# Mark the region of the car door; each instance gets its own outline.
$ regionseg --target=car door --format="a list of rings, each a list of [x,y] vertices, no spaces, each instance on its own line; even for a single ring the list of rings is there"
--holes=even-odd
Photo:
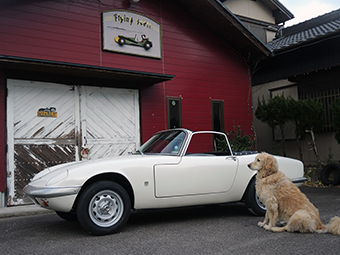
[[[237,170],[237,161],[233,158],[229,156],[201,155],[189,155],[187,156],[183,156],[181,160],[178,164],[172,164],[156,165],[154,170],[155,176],[155,194],[157,198],[172,197],[187,196],[206,195],[218,193],[226,193],[232,186]]]
[[[220,193],[226,193],[232,186],[237,170],[238,163],[237,158],[231,156],[230,148],[227,143],[226,137],[210,132],[196,132],[191,138],[189,143],[178,164],[159,164],[154,167],[155,181],[155,196],[159,198],[168,197],[206,195]]]

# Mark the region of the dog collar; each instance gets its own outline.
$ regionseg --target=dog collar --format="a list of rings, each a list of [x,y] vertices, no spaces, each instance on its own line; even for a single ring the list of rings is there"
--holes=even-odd
[[[264,178],[265,178],[270,176],[276,173],[277,172],[273,172],[267,175],[261,177]]]

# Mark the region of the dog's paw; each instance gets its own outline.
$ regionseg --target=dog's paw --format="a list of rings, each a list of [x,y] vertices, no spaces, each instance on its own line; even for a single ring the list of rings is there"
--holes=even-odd
[[[316,233],[327,233],[328,232],[326,228],[325,230],[319,229],[321,230],[316,230]]]
[[[286,227],[272,227],[270,230],[273,232],[282,232],[286,231]]]
[[[271,230],[272,228],[272,227],[268,225],[264,225],[264,227],[263,228],[267,230]]]
[[[277,227],[283,227],[287,225],[287,222],[285,221],[280,221],[277,225]]]
[[[263,222],[258,222],[258,226],[260,227],[264,227],[265,225],[265,223]]]

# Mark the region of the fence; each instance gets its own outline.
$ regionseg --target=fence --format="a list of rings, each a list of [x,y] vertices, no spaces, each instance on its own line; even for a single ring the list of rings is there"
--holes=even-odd
[[[305,100],[309,98],[315,100],[317,100],[322,103],[324,109],[323,124],[323,132],[332,132],[333,130],[333,125],[332,127],[333,120],[332,111],[331,113],[330,107],[336,99],[340,97],[340,88],[330,90],[311,93],[309,94],[299,95],[299,99],[301,100]]]

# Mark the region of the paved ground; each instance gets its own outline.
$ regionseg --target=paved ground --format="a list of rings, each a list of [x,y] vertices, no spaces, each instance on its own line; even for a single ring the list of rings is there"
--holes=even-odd
[[[235,254],[245,255],[252,254],[279,255],[283,254],[298,255],[310,255],[339,254],[339,236],[313,233],[308,234],[292,233],[273,233],[257,226],[257,222],[264,218],[251,215],[242,203],[232,203],[215,207],[191,207],[183,209],[151,210],[141,211],[132,214],[126,226],[117,234],[105,236],[91,236],[83,229],[78,222],[70,222],[60,219],[57,215],[33,206],[24,206],[0,209],[0,214],[7,218],[0,219],[0,255],[22,254],[33,255],[57,254],[72,255],[79,254],[83,255],[92,254],[147,255],[151,254],[170,255],[201,255],[212,254],[216,255]],[[307,188],[303,187],[302,190],[310,200],[319,209],[322,222],[327,224],[334,215],[340,216],[340,188]],[[12,217],[27,214],[29,216]],[[38,213],[38,215],[29,215]]]
[[[43,214],[54,213],[54,212],[43,208],[33,204],[29,205],[13,206],[10,207],[0,208],[0,218],[4,218],[22,216],[41,214]],[[302,192],[303,192],[307,195],[310,200],[320,200],[320,203],[329,201],[329,198],[340,195],[340,189],[338,185],[337,187],[329,188],[319,188],[301,187]]]

